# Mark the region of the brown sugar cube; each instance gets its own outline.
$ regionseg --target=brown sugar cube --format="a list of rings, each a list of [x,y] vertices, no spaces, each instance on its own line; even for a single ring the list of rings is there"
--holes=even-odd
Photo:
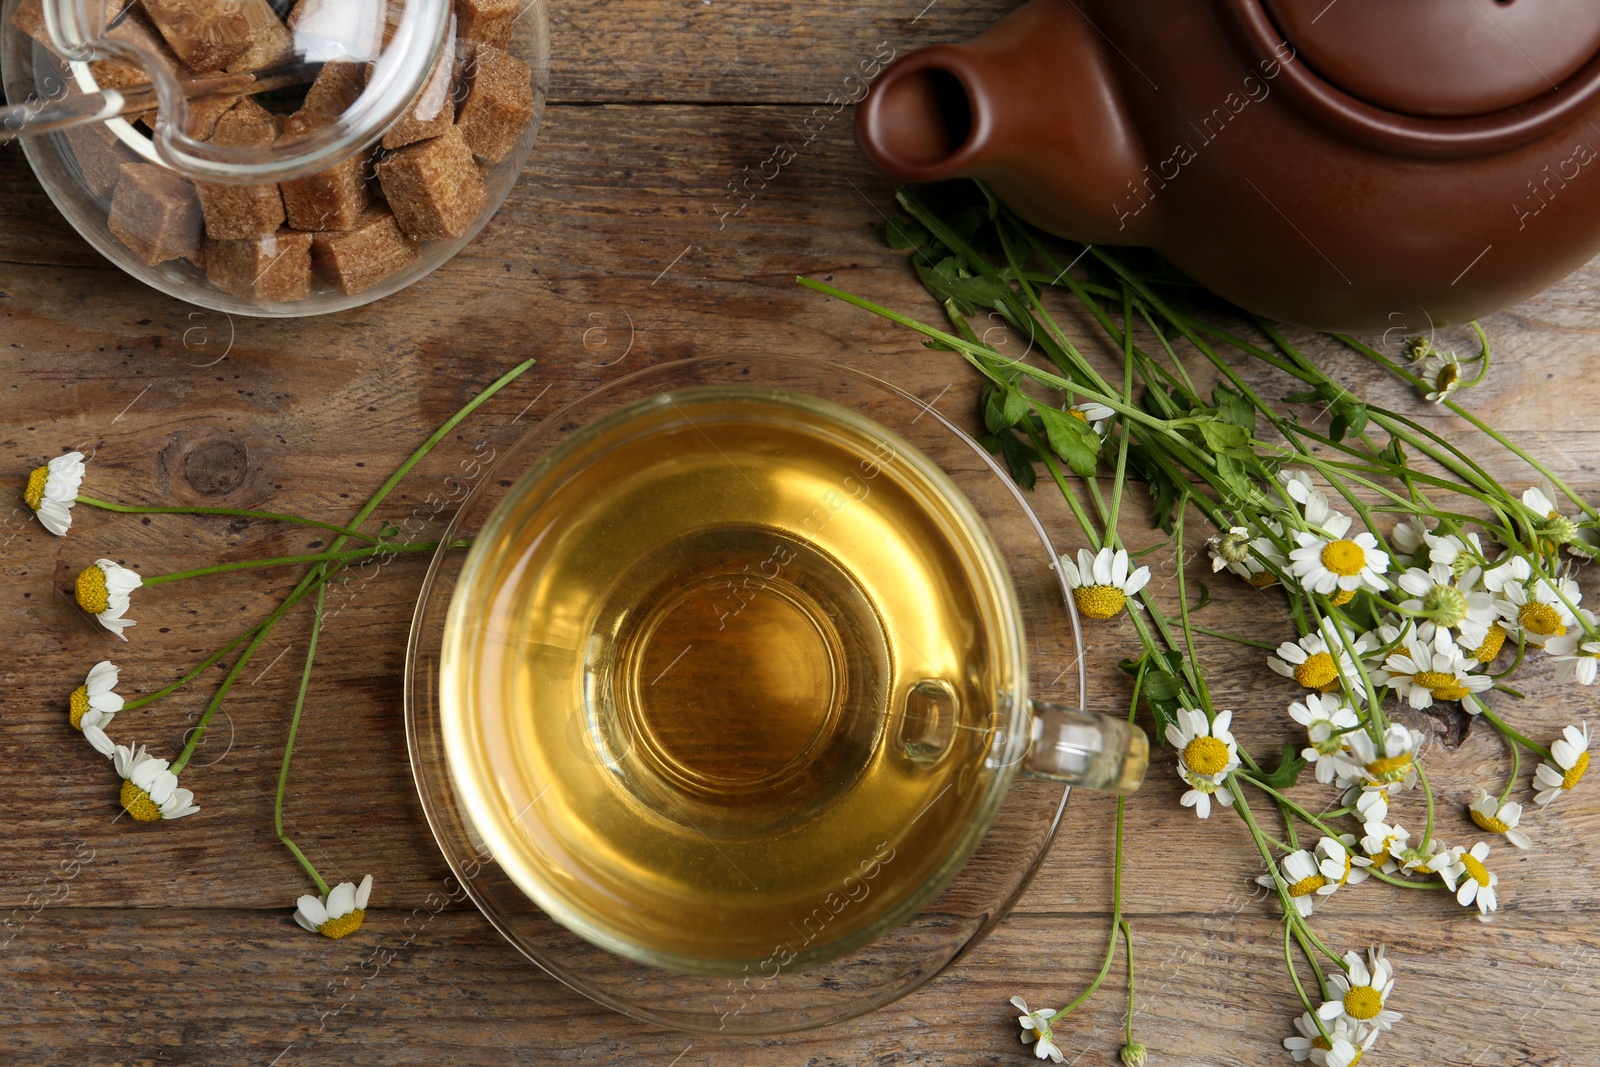
[[[254,72],[283,63],[292,57],[294,49],[294,37],[267,0],[238,0],[250,28],[250,46],[243,55],[229,63],[226,68],[228,72]]]
[[[349,295],[362,292],[416,261],[420,253],[419,246],[402,233],[392,213],[386,207],[374,206],[363,214],[349,230],[315,234],[312,248],[313,269],[318,277]]]
[[[385,4],[355,3],[350,0],[299,0],[288,20],[288,26],[294,34],[297,48],[309,61],[330,60],[376,60],[385,37],[383,24]]]
[[[194,190],[188,182],[162,167],[136,161],[121,165],[108,222],[110,230],[148,265],[154,265],[195,254],[201,243],[202,215]]]
[[[470,88],[458,114],[457,122],[468,145],[477,156],[489,162],[498,162],[509,153],[532,119],[536,106],[531,84],[532,72],[528,66],[493,45],[481,44],[475,47],[468,69],[470,73]]]
[[[503,49],[509,44],[517,16],[523,4],[523,0],[455,0],[454,8],[460,37],[490,44]]]
[[[165,66],[182,77],[189,73],[168,45],[139,3],[121,5],[128,9],[108,20],[114,23],[107,33],[108,37],[139,48],[158,57]],[[150,74],[138,65],[115,58],[94,60],[90,65],[90,70],[100,88],[122,88],[150,84]]]
[[[237,0],[142,0],[146,12],[175,54],[194,71],[204,73],[219,71],[241,59],[250,51],[254,40],[250,20]]]
[[[54,52],[54,48],[49,39],[43,12],[43,0],[21,0],[13,11],[10,21],[14,27],[46,48]]]
[[[354,226],[370,201],[370,191],[366,178],[367,154],[357,152],[325,170],[309,176],[279,183],[283,204],[290,226],[297,230],[314,231],[346,230]],[[278,143],[288,143],[305,133],[322,127],[331,121],[331,117],[301,112],[285,121],[285,131]]]
[[[301,110],[305,113],[334,117],[342,114],[353,105],[365,88],[368,80],[367,64],[342,61],[332,61],[325,64],[307,92]]]
[[[207,140],[212,137],[218,120],[242,100],[241,96],[213,96],[187,100],[186,134],[198,140]],[[146,112],[136,120],[153,132],[159,112]]]
[[[64,133],[85,183],[96,196],[106,197],[112,194],[120,177],[121,164],[137,161],[134,153],[119,141],[113,133],[102,124],[95,124],[70,128]]]
[[[426,83],[411,108],[385,132],[381,143],[384,149],[395,149],[443,134],[454,123],[455,109],[453,92],[455,44],[453,25]]]
[[[456,237],[464,233],[486,204],[487,192],[483,177],[459,129],[452,126],[444,135],[400,149],[378,164],[376,170],[386,199],[404,233],[416,241]]]
[[[286,214],[277,184],[243,185],[216,183],[198,183],[196,187],[204,215],[206,235],[215,240],[234,240],[272,232],[282,225]],[[277,119],[252,99],[244,98],[216,121],[209,143],[226,146],[264,148],[275,144],[279,132]]]
[[[237,240],[207,240],[204,250],[207,280],[222,291],[263,304],[286,303],[305,299],[310,294],[312,234],[289,230]]]

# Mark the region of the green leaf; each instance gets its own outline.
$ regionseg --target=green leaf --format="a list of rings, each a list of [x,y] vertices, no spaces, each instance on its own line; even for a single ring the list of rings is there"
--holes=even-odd
[[[1156,722],[1158,735],[1164,735],[1167,726],[1176,723],[1176,713],[1182,704],[1182,684],[1180,678],[1182,655],[1173,649],[1161,655],[1154,655],[1148,651],[1136,660],[1122,660],[1118,666],[1127,673],[1136,677],[1144,671],[1140,691]]]
[[[1251,775],[1271,788],[1281,792],[1292,788],[1296,783],[1300,774],[1307,764],[1299,754],[1294,744],[1285,742],[1279,764],[1272,772]]]
[[[948,257],[930,267],[919,256],[914,262],[914,266],[926,289],[941,302],[953,300],[963,315],[973,316],[980,307],[1006,312],[1014,295],[1010,287],[997,278],[986,276],[974,276],[963,271],[955,257]]]
[[[1212,400],[1217,412],[1216,417],[1223,422],[1241,428],[1249,436],[1253,436],[1257,426],[1257,408],[1241,394],[1219,383],[1213,390]]]
[[[936,251],[944,251],[927,228],[915,220],[895,218],[889,221],[886,232],[886,241],[890,248],[902,250],[915,249],[931,257]]]
[[[1081,477],[1089,477],[1095,473],[1101,441],[1099,437],[1083,419],[1076,418],[1059,409],[1041,404],[1036,407],[1044,426],[1046,437],[1053,451],[1067,464],[1073,473]]]
[[[1213,420],[1197,423],[1198,429],[1207,446],[1218,455],[1230,455],[1251,454],[1248,432],[1243,428],[1235,424]]]
[[[1015,430],[1005,429],[997,433],[981,437],[978,442],[992,454],[1003,457],[1014,480],[1024,489],[1031,490],[1035,487],[1037,478],[1036,465],[1042,460],[1037,451],[1019,437]]]

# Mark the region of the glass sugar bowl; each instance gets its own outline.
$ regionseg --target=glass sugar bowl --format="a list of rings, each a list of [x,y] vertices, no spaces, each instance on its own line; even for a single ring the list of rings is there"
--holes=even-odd
[[[433,271],[464,247],[493,216],[519,177],[539,131],[548,80],[548,35],[544,0],[4,0],[0,61],[9,107],[0,111],[0,125],[20,136],[28,162],[56,205],[82,235],[110,260],[151,287],[191,303],[231,313],[267,317],[305,316],[343,310],[391,295]]]

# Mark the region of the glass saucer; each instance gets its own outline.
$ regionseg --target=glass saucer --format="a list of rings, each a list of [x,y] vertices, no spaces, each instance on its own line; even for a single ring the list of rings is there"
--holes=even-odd
[[[494,861],[462,805],[446,761],[438,704],[438,667],[447,610],[466,553],[439,551],[425,576],[411,630],[405,681],[405,719],[413,775],[434,837],[466,893],[499,932],[541,969],[591,999],[642,1021],[694,1032],[757,1035],[797,1031],[851,1019],[898,1000],[950,967],[994,929],[1020,897],[1044,858],[1064,815],[1069,789],[1061,784],[1017,777],[1006,794],[993,824],[967,863],[939,895],[903,926],[844,956],[798,969],[758,966],[735,978],[676,973],[625,959],[583,940],[541,912]],[[822,397],[859,411],[904,436],[942,468],[974,505],[1003,553],[1022,611],[1029,656],[1030,697],[1083,707],[1086,677],[1075,609],[1053,562],[1056,554],[1047,533],[1013,481],[973,439],[923,400],[861,371],[814,359],[788,356],[711,357],[657,364],[610,382],[548,416],[493,462],[464,500],[441,543],[474,536],[523,473],[566,438],[620,407],[673,389],[709,385],[765,386]]]

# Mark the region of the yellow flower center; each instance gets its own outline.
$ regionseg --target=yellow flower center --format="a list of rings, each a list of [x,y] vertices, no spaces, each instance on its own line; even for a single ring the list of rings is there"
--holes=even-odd
[[[1182,753],[1183,762],[1190,770],[1198,774],[1213,776],[1222,772],[1230,761],[1230,753],[1227,745],[1219,739],[1209,736],[1201,736],[1195,738],[1187,744]]]
[[[1353,870],[1353,864],[1350,857],[1347,853],[1344,858],[1344,867],[1343,872],[1339,880],[1341,886],[1346,884]]]
[[[1066,413],[1071,417],[1075,418],[1082,422],[1087,423],[1088,419],[1085,413],[1075,408],[1069,408]]]
[[[1353,576],[1359,574],[1366,565],[1366,555],[1363,547],[1348,539],[1343,539],[1330,542],[1321,551],[1321,562],[1329,570],[1341,576]]]
[[[1368,986],[1355,986],[1343,997],[1343,1004],[1347,1014],[1360,1021],[1365,1021],[1378,1016],[1382,1010],[1383,1004],[1382,998],[1376,989]]]
[[[89,708],[87,689],[86,685],[78,687],[71,695],[69,702],[69,716],[71,725],[81,730],[83,716]]]
[[[1471,818],[1479,827],[1492,833],[1503,834],[1509,831],[1510,826],[1502,820],[1492,815],[1488,815],[1476,808],[1469,808],[1469,814]]]
[[[1459,700],[1468,695],[1469,691],[1457,676],[1452,673],[1433,671],[1419,671],[1413,677],[1414,683],[1428,689],[1436,700]]]
[[[1331,1041],[1320,1035],[1313,1039],[1311,1043],[1312,1047],[1328,1051],[1332,1049]]]
[[[1327,885],[1327,879],[1320,874],[1315,874],[1290,885],[1289,892],[1292,897],[1299,897],[1313,894]]]
[[[1535,601],[1531,601],[1522,606],[1518,614],[1518,621],[1524,629],[1537,635],[1547,637],[1565,635],[1566,627],[1562,622],[1559,613],[1550,605]]]
[[[358,930],[362,924],[365,914],[364,909],[357,909],[336,919],[330,919],[321,924],[318,928],[323,935],[333,939],[340,939]]]
[[[1563,775],[1562,790],[1569,790],[1575,787],[1581,779],[1589,765],[1590,759],[1589,753],[1585,751],[1580,754],[1572,767]]]
[[[1126,603],[1126,596],[1120,589],[1108,585],[1080,586],[1073,590],[1074,599],[1080,611],[1090,618],[1100,620],[1109,619],[1122,610]]]
[[[43,497],[48,477],[48,467],[41,466],[30,473],[24,493],[25,503],[36,512],[42,507]]]
[[[1405,753],[1397,756],[1380,758],[1368,764],[1366,768],[1370,777],[1379,782],[1392,782],[1403,778],[1411,768],[1413,761],[1413,754]]]
[[[160,810],[147,791],[137,786],[130,780],[124,780],[121,788],[120,801],[122,806],[135,820],[147,822],[158,821],[161,817]]]
[[[1493,624],[1487,632],[1484,640],[1477,649],[1471,651],[1472,656],[1478,663],[1488,663],[1494,660],[1499,654],[1503,647],[1507,637],[1505,629],[1498,624]]]
[[[1457,364],[1447,362],[1438,372],[1434,381],[1435,391],[1443,393],[1450,391],[1459,379],[1460,370]]]
[[[1461,862],[1470,876],[1479,884],[1485,886],[1489,885],[1490,879],[1488,870],[1482,862],[1469,853],[1464,853],[1461,857]]]
[[[1356,590],[1340,590],[1329,598],[1329,603],[1334,606],[1343,606],[1351,602],[1354,598],[1356,594]]]
[[[1326,693],[1337,687],[1339,678],[1336,662],[1329,652],[1319,652],[1308,656],[1306,660],[1295,667],[1293,674],[1295,681],[1303,686]]]
[[[81,607],[92,614],[99,614],[109,609],[109,596],[105,573],[99,565],[92,565],[81,572],[75,582],[76,599]]]
[[[1248,583],[1259,589],[1267,588],[1277,583],[1278,579],[1271,571],[1263,570],[1252,575],[1247,578]]]

